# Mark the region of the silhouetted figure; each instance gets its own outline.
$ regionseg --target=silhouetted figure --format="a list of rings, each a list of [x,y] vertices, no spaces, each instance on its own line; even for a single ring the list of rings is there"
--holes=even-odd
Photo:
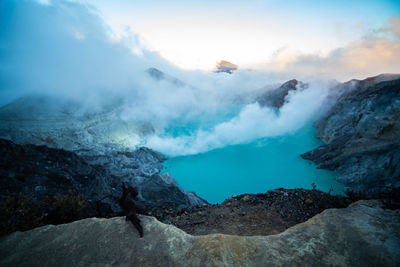
[[[137,199],[138,192],[133,188],[129,186],[127,188],[123,182],[122,184],[122,195],[120,201],[119,199],[119,203],[121,207],[122,208],[127,221],[131,221],[132,223],[138,231],[140,235],[140,237],[143,237],[143,231],[142,227],[140,223],[140,219],[138,218],[136,213],[137,211],[136,204],[135,206],[134,200],[138,200]]]

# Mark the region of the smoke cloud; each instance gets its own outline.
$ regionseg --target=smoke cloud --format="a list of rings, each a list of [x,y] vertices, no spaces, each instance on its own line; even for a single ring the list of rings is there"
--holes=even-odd
[[[307,89],[303,90],[299,88],[295,91],[291,91],[287,98],[287,103],[278,111],[268,107],[260,107],[259,103],[254,103],[246,105],[241,109],[238,115],[228,120],[217,124],[209,130],[197,130],[193,134],[175,137],[169,136],[162,137],[154,135],[147,139],[147,145],[156,150],[172,156],[195,154],[230,145],[249,143],[259,138],[272,137],[293,133],[316,118],[317,114],[324,108],[324,104],[329,94],[329,90],[332,86],[332,82],[322,81],[313,81]]]
[[[141,88],[142,79],[136,79],[139,75],[143,76],[143,69],[152,65],[168,66],[169,64],[160,58],[157,54],[146,51],[140,56],[131,52],[138,49],[139,44],[131,42],[137,37],[131,32],[127,38],[117,41],[113,39],[112,31],[104,23],[92,7],[67,1],[56,0],[42,4],[29,0],[15,1],[5,0],[0,3],[0,20],[1,25],[0,38],[0,76],[2,99],[3,104],[12,99],[7,99],[8,94],[16,96],[32,92],[79,99],[90,98],[94,94],[105,93],[113,95],[135,88]],[[129,43],[130,48],[123,43]]]
[[[183,71],[163,59],[156,53],[145,49],[140,43],[140,38],[128,29],[124,36],[116,36],[104,22],[93,7],[80,3],[60,0],[46,1],[20,1],[2,0],[0,6],[0,105],[4,105],[21,96],[29,94],[49,96],[57,102],[73,101],[81,106],[81,112],[92,113],[116,110],[120,121],[147,123],[153,127],[152,133],[142,137],[141,144],[172,156],[194,154],[229,145],[245,143],[264,137],[271,137],[291,133],[302,127],[318,114],[329,93],[331,82],[325,81],[309,81],[309,89],[292,91],[289,95],[287,103],[278,111],[254,103],[255,97],[268,90],[273,89],[290,77],[285,73],[239,70],[230,75],[226,73],[210,73],[198,71]],[[162,79],[149,74],[148,68],[156,68],[163,72]],[[184,134],[170,131],[174,128],[185,128]]]

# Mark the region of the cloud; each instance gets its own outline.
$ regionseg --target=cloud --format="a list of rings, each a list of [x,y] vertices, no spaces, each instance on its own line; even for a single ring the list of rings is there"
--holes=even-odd
[[[0,40],[0,93],[3,104],[20,95],[28,93],[43,93],[74,98],[87,99],[100,92],[111,95],[133,88],[141,88],[143,79],[137,79],[143,75],[143,70],[151,65],[169,66],[170,64],[159,57],[156,53],[145,51],[145,55],[133,54],[131,51],[136,49],[137,43],[133,42],[137,36],[132,32],[124,39],[118,40],[112,39],[112,31],[101,19],[92,7],[68,1],[54,0],[45,5],[32,1],[15,1],[5,0],[0,2],[0,19],[1,23]],[[129,47],[123,43],[129,43]]]
[[[75,2],[58,0],[48,1],[46,5],[33,1],[24,0],[20,1],[6,0],[0,2],[0,79],[1,105],[9,102],[19,96],[30,93],[49,94],[61,99],[66,98],[98,104],[109,101],[113,98],[124,98],[130,110],[144,114],[148,117],[153,113],[162,120],[167,116],[176,117],[178,113],[197,113],[212,109],[216,109],[220,102],[228,102],[239,95],[259,89],[269,83],[282,82],[281,78],[255,71],[243,71],[233,75],[180,70],[154,52],[145,49],[140,42],[140,37],[128,28],[117,36],[104,22],[93,7]],[[154,81],[145,72],[150,67],[156,67],[162,71],[185,82],[185,86],[179,88],[165,81]],[[138,116],[128,116],[125,111],[125,118]]]
[[[355,78],[363,78],[376,75],[382,73],[398,73],[400,70],[400,18],[393,17],[386,27],[371,32],[361,40],[355,41],[344,47],[335,49],[325,56],[317,54],[302,54],[289,48],[283,48],[277,51],[271,60],[267,63],[257,66],[263,69],[273,71],[280,71],[293,73],[299,76],[316,75],[322,77],[329,77],[338,79],[343,81]]]
[[[244,106],[236,116],[216,124],[210,129],[205,130],[201,129],[197,129],[191,135],[180,135],[175,137],[170,135],[152,135],[146,139],[146,146],[171,156],[187,155],[200,153],[230,145],[241,144],[248,143],[261,138],[274,137],[292,133],[299,129],[316,118],[324,106],[326,98],[329,94],[329,90],[332,86],[332,82],[319,80],[311,82],[308,88],[303,90],[299,88],[295,91],[291,91],[287,99],[288,102],[278,111],[268,107],[260,107],[258,103],[249,104]]]
[[[399,38],[400,38],[400,18],[394,17],[393,16],[390,20],[389,24],[382,30],[386,32],[392,33]]]
[[[79,110],[72,115],[79,116],[90,113],[114,112],[113,125],[143,123],[149,125],[152,131],[142,134],[126,131],[118,134],[135,144],[141,141],[147,146],[170,155],[183,155],[199,153],[225,146],[250,142],[258,138],[278,136],[295,131],[314,118],[323,104],[328,93],[329,83],[321,81],[310,82],[309,89],[293,92],[289,95],[288,102],[279,112],[268,108],[263,108],[253,103],[256,96],[269,89],[275,88],[288,78],[285,72],[277,73],[239,69],[232,74],[181,70],[160,57],[157,53],[146,50],[140,43],[140,37],[133,33],[128,29],[117,37],[92,7],[75,2],[56,0],[43,4],[33,1],[21,1],[1,0],[0,5],[0,94],[1,104],[5,104],[20,96],[28,94],[37,94],[51,97],[52,106],[62,108],[71,100]],[[150,67],[154,67],[164,72],[166,79],[153,79],[146,70]],[[112,130],[105,126],[104,133]]]

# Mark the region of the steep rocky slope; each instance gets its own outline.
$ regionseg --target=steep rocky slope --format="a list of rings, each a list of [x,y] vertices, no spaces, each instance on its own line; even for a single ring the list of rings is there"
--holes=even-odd
[[[337,101],[329,112],[315,123],[317,130],[316,136],[327,144],[302,155],[302,157],[313,161],[323,168],[338,171],[341,175],[339,180],[348,190],[370,194],[400,187],[400,84],[399,75],[382,75],[361,81],[353,80],[338,87],[341,94]]]
[[[144,147],[132,152],[125,152],[115,151],[100,155],[86,154],[78,155],[74,152],[33,145],[19,145],[0,138],[0,187],[1,223],[6,223],[10,230],[14,230],[13,223],[17,229],[29,229],[29,225],[36,225],[25,221],[24,214],[18,213],[29,213],[31,219],[39,220],[38,224],[63,222],[84,217],[99,216],[112,217],[122,212],[118,202],[122,192],[121,186],[122,182],[135,188],[139,192],[137,204],[141,209],[149,211],[156,209],[163,210],[167,208],[182,209],[206,203],[194,194],[186,192],[180,189],[173,178],[166,174],[160,174],[161,162],[165,159],[159,154]],[[64,219],[60,218],[43,217],[58,207],[53,208],[55,202],[60,202],[71,212]],[[10,211],[9,218],[4,218],[6,211]],[[15,214],[10,210],[14,208]],[[17,221],[22,219],[23,223]],[[81,211],[83,207],[87,208]]]
[[[278,235],[248,237],[217,234],[202,236],[192,236],[172,226],[161,223],[152,217],[141,216],[144,228],[144,238],[139,238],[138,233],[131,224],[120,217],[109,219],[87,219],[67,224],[55,226],[49,225],[26,232],[17,232],[0,239],[0,266],[178,266],[379,266],[397,266],[400,262],[400,212],[381,208],[380,201],[360,201],[344,209],[333,209],[327,210],[304,223],[295,226]]]

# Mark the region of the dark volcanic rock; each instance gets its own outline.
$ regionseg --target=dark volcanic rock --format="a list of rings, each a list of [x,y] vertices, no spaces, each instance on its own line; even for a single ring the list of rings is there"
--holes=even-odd
[[[114,152],[110,154],[94,155],[87,151],[79,151],[80,155],[66,150],[49,148],[45,146],[27,145],[19,145],[0,138],[0,192],[3,197],[13,196],[14,202],[23,201],[25,197],[44,209],[49,205],[42,206],[43,202],[53,202],[59,196],[81,196],[83,201],[91,208],[83,217],[94,216],[114,216],[122,212],[118,202],[122,192],[121,185],[123,181],[129,186],[133,187],[139,192],[137,204],[143,210],[174,208],[187,208],[197,205],[202,205],[206,203],[194,194],[185,192],[179,188],[173,178],[166,174],[159,174],[163,156],[149,149],[143,148],[133,152]],[[2,203],[9,202],[10,199],[3,198]]]
[[[280,86],[280,87],[273,90],[270,90],[266,92],[257,98],[256,101],[262,106],[269,106],[273,107],[278,108],[282,107],[285,101],[286,96],[288,95],[289,91],[296,90],[297,85],[298,86],[303,89],[307,87],[307,85],[295,79],[293,79],[286,82]]]
[[[263,194],[247,194],[235,196],[225,200],[222,204],[212,205],[200,207],[195,207],[185,211],[174,211],[167,216],[155,216],[162,221],[170,223],[190,234],[195,235],[201,235],[215,233],[219,233],[237,235],[260,235],[277,234],[292,226],[307,220],[326,209],[333,208],[343,208],[348,206],[353,201],[346,197],[331,195],[318,190],[294,189],[281,189],[271,190]]]
[[[99,166],[92,166],[74,153],[63,150],[49,148],[45,146],[25,145],[18,145],[0,138],[0,214],[1,234],[18,230],[25,230],[42,225],[64,223],[79,219],[95,216],[101,217],[117,215],[120,209],[116,201],[119,196],[118,180],[103,168]]]
[[[68,151],[56,149],[52,149],[45,146],[25,145],[17,145],[8,140],[0,139],[0,190],[4,195],[6,192],[13,193],[23,193],[32,196],[37,200],[49,199],[59,194],[65,194],[72,190],[83,195],[88,200],[94,203],[99,202],[108,203],[110,209],[115,211],[115,215],[119,210],[118,205],[113,205],[112,201],[106,201],[114,197],[118,197],[118,191],[116,188],[120,186],[117,180],[104,169],[100,166],[92,166],[74,153]]]
[[[101,154],[88,150],[81,150],[76,152],[91,165],[99,165],[106,169],[121,182],[124,182],[138,191],[138,201],[135,202],[141,209],[148,210],[155,208],[178,208],[182,209],[194,206],[207,204],[207,202],[197,196],[196,194],[182,190],[177,184],[174,178],[167,174],[160,174],[162,167],[161,163],[166,159],[163,155],[148,148],[142,147],[132,152],[126,151],[106,151]]]
[[[351,81],[341,86],[343,93],[328,114],[315,123],[317,130],[316,136],[327,144],[302,155],[303,158],[311,160],[318,164],[321,168],[338,171],[342,176],[338,179],[348,190],[370,194],[400,187],[400,80],[385,81],[399,76],[382,75],[361,81]]]

